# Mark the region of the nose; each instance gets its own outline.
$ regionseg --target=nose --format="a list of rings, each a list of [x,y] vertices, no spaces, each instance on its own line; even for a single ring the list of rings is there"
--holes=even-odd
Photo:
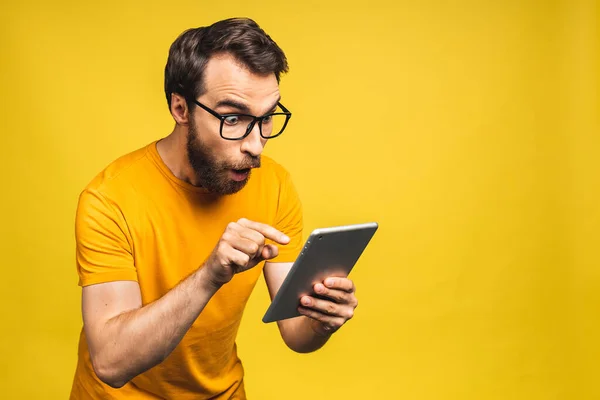
[[[247,153],[255,157],[260,155],[263,151],[266,140],[261,137],[259,128],[259,124],[257,121],[252,128],[251,132],[242,140],[241,149],[242,152]]]

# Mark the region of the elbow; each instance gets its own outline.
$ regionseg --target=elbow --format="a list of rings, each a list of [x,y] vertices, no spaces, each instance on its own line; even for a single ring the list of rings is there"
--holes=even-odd
[[[281,334],[282,338],[286,346],[291,350],[297,353],[304,354],[314,352],[316,349],[312,347],[303,341],[299,338],[292,335],[287,335]]]
[[[315,350],[300,347],[287,345],[288,348],[296,353],[303,354],[307,354],[312,352]]]
[[[115,389],[118,389],[124,386],[128,381],[127,379],[123,379],[119,374],[112,370],[94,366],[94,370],[97,376],[102,382],[111,387]]]
[[[115,389],[118,389],[122,387],[127,383],[128,383],[129,379],[124,378],[124,374],[116,368],[111,366],[104,361],[98,359],[98,357],[92,357],[92,365],[95,373],[98,378],[105,384]]]
[[[138,365],[134,367],[129,363],[129,364],[124,360],[119,361],[107,359],[99,355],[91,356],[93,369],[96,375],[103,383],[115,389],[119,389],[125,385],[136,376],[155,364],[144,366]],[[158,360],[158,363],[162,362],[165,357]],[[125,369],[124,365],[128,365],[129,369]],[[137,370],[132,368],[139,368]]]
[[[278,325],[281,337],[286,346],[293,352],[303,354],[312,352],[316,350],[307,340],[307,337],[300,332],[304,331],[298,326],[298,322],[294,320],[281,321]]]
[[[109,386],[114,389],[119,389],[124,386],[127,382],[128,381],[122,380],[115,380],[108,379],[102,381]]]
[[[304,354],[314,352],[318,350],[327,342],[328,338],[314,333],[311,329],[304,326],[292,325],[288,323],[288,325],[280,325],[280,330],[281,336],[284,342],[289,349],[297,353]],[[300,320],[298,321],[306,322],[306,320]]]
[[[288,341],[284,340],[285,343],[288,348],[293,351],[300,354],[304,354],[311,353],[317,350],[319,348],[310,347],[305,344],[303,345],[296,343],[292,341]]]

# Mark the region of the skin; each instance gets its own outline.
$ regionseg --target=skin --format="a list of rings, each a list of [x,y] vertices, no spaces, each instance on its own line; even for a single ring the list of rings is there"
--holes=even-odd
[[[83,287],[82,300],[83,319],[94,369],[100,380],[113,387],[121,387],[137,375],[162,362],[175,348],[213,295],[236,274],[254,267],[265,260],[264,275],[272,299],[276,294],[293,263],[273,263],[268,261],[278,255],[278,245],[264,245],[267,238],[280,245],[286,245],[290,239],[271,226],[244,219],[229,224],[208,259],[193,273],[155,302],[143,306],[138,282],[118,281]],[[257,124],[244,140],[228,141],[219,137],[219,120],[199,107],[189,110],[184,99],[177,94],[172,94],[171,112],[176,122],[173,132],[158,143],[158,153],[175,176],[196,186],[208,185],[195,158],[212,154],[213,177],[207,187],[221,194],[241,189],[247,180],[233,183],[234,173],[226,167],[256,166],[267,141],[260,136]],[[313,287],[322,298],[304,296],[299,307],[302,316],[277,322],[283,340],[291,350],[303,353],[315,351],[324,345],[333,333],[352,318],[357,303],[353,281],[345,278],[328,278]],[[219,113],[246,112],[258,116],[269,112],[280,98],[278,83],[274,75],[256,75],[239,65],[230,55],[212,57],[205,70],[205,92],[198,100]],[[248,109],[244,110],[229,106],[215,106],[224,98],[246,105]]]

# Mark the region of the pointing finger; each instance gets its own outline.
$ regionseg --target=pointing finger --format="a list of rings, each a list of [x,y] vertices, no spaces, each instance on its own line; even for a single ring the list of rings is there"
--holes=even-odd
[[[270,239],[280,244],[286,244],[290,242],[290,238],[278,230],[268,225],[243,218],[237,222],[242,226],[252,229],[262,234],[266,238]]]

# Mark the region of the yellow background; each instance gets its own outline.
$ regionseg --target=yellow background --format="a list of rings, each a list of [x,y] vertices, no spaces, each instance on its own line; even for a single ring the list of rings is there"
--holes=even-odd
[[[173,125],[163,94],[163,70],[169,46],[181,31],[232,16],[252,16],[286,51],[292,70],[282,81],[283,103],[295,114],[285,135],[269,144],[266,151],[290,169],[303,199],[307,232],[316,227],[376,220],[381,227],[353,273],[360,304],[355,318],[319,353],[298,356],[285,348],[273,326],[260,322],[269,300],[262,280],[248,305],[238,342],[247,373],[247,391],[251,399],[600,399],[600,227],[599,52],[599,5],[591,1],[511,1],[289,2],[275,1],[81,2],[60,0],[4,2],[1,7],[1,199],[2,271],[1,280],[0,397],[7,399],[65,399],[70,391],[81,319],[74,255],[73,224],[77,195],[94,174],[115,158],[168,133]]]

